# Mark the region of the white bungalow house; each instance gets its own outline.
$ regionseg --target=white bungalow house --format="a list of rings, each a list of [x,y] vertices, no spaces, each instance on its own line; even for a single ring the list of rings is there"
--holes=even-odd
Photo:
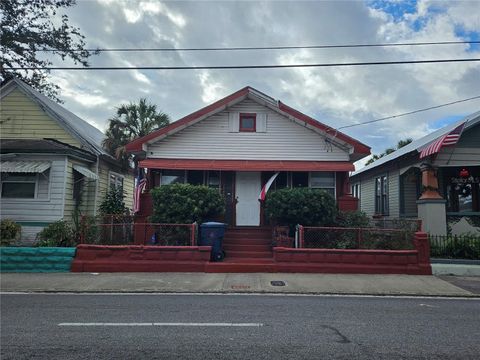
[[[58,220],[72,221],[74,210],[78,209],[82,214],[95,215],[110,185],[122,185],[124,189],[125,202],[128,207],[132,207],[133,191],[133,175],[128,171],[122,169],[119,163],[104,150],[101,145],[104,133],[18,79],[14,78],[3,85],[0,90],[0,114],[1,134],[0,138],[1,160],[1,182],[0,186],[1,198],[1,219],[9,218],[22,225],[22,239],[24,243],[33,242],[37,233],[47,225]]]
[[[346,135],[250,87],[246,87],[165,127],[127,145],[127,150],[140,157],[139,167],[148,169],[149,188],[177,182],[183,183],[202,184],[217,188],[225,195],[227,209],[224,221],[231,226],[260,226],[265,224],[261,203],[257,200],[262,187],[275,172],[280,172],[271,189],[290,187],[304,187],[321,188],[331,193],[336,198],[339,209],[356,210],[356,200],[349,195],[348,172],[355,168],[352,163],[370,154],[369,147]],[[140,214],[148,215],[152,212],[148,190],[143,196]]]
[[[447,227],[454,235],[469,232],[480,233],[480,112],[476,112],[454,123],[427,135],[353,173],[350,179],[353,194],[360,199],[360,209],[369,215],[388,218],[420,218],[423,222],[424,230],[432,234],[443,235],[447,232]],[[439,152],[420,158],[422,151],[459,127],[465,123],[458,142],[454,145],[441,147]]]

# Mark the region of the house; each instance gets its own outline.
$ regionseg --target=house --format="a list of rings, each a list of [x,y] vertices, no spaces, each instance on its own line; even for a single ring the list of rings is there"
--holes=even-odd
[[[22,224],[22,241],[33,242],[37,233],[48,224],[61,219],[72,221],[74,214],[80,212],[87,215],[96,215],[100,204],[110,185],[123,185],[126,205],[131,208],[133,195],[133,175],[127,170],[123,170],[118,162],[100,146],[105,134],[15,77],[3,85],[0,90],[1,154],[1,219],[8,218]]]
[[[369,215],[390,218],[420,218],[423,222],[424,230],[432,234],[443,235],[447,233],[447,223],[452,233],[475,232],[480,228],[480,112],[479,111],[423,137],[353,173],[350,179],[353,194],[360,199],[360,209]],[[459,135],[458,143],[449,146],[442,146],[439,151],[427,155],[447,134]],[[425,149],[424,156],[420,156]]]
[[[275,173],[279,172],[270,191],[287,187],[309,187],[323,189],[336,198],[339,208],[345,210],[355,210],[358,202],[349,194],[348,173],[355,168],[352,163],[370,154],[370,148],[356,140],[250,87],[246,87],[163,128],[127,144],[126,149],[140,158],[139,167],[147,169],[149,188],[174,183],[203,184],[221,191],[226,198],[226,213],[223,221],[231,226],[261,226],[267,224],[259,197],[262,187]],[[152,211],[148,190],[143,194],[140,215],[148,216]]]

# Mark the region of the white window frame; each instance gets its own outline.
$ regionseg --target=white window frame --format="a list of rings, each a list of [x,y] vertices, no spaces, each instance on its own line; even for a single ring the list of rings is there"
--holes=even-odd
[[[8,181],[8,179],[2,180],[1,179],[0,193],[1,198],[7,200],[19,200],[24,201],[33,200],[38,198],[39,173],[35,173],[35,181]],[[19,197],[21,198],[5,197],[1,196],[3,192],[3,184],[5,183],[35,183],[34,196],[33,198]],[[6,173],[9,174],[26,174],[24,173]],[[49,191],[50,193],[50,188]],[[47,200],[49,199],[44,199]]]
[[[121,184],[122,188],[123,188],[125,177],[125,176],[119,173],[113,172],[114,171],[109,171],[108,184],[108,188],[110,189],[112,185],[117,186],[117,184],[112,184],[111,177],[113,176],[117,178],[121,179]],[[116,179],[115,182],[117,181]]]
[[[333,189],[334,191],[334,195],[335,201],[337,198],[337,190],[336,192],[337,186],[337,172],[333,171],[310,171],[309,174],[309,184],[308,184],[310,188],[319,189]],[[320,172],[318,173],[325,172],[333,172],[334,174],[334,186],[332,187],[314,187],[313,188],[311,179],[312,177],[312,173],[315,172]]]

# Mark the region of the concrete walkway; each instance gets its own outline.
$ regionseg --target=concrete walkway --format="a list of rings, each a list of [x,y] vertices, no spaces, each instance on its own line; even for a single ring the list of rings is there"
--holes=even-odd
[[[220,274],[190,273],[7,273],[2,273],[1,278],[1,292],[117,292],[126,293],[147,292],[170,293],[261,293],[326,294],[381,295],[479,297],[480,292],[470,289],[453,285],[453,281],[448,281],[432,276],[392,275],[357,275],[335,274],[288,274],[284,273]],[[285,286],[274,286],[275,282],[283,282]],[[471,280],[480,280],[476,278]]]

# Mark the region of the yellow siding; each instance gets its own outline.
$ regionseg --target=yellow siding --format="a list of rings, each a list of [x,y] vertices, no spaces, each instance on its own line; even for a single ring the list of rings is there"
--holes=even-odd
[[[73,198],[73,165],[76,164],[83,166],[89,169],[93,172],[96,172],[95,164],[91,164],[90,166],[86,163],[70,159],[69,158],[67,166],[66,181],[65,198],[64,219],[68,221],[72,220],[75,208],[75,202]],[[85,177],[82,198],[80,206],[80,212],[84,215],[93,215],[96,181],[86,178]]]
[[[101,161],[99,169],[99,188],[97,205],[97,209],[100,204],[104,199],[108,189],[110,172],[114,172],[124,176],[123,182],[124,194],[125,195],[124,200],[126,207],[130,209],[133,207],[133,194],[134,178],[131,174],[127,172],[123,172],[119,169],[105,162]]]
[[[17,88],[1,100],[0,116],[1,122],[1,137],[5,139],[34,139],[53,138],[59,141],[75,146],[80,147],[80,142],[67,132],[53,119],[42,110],[40,106],[33,101]]]

